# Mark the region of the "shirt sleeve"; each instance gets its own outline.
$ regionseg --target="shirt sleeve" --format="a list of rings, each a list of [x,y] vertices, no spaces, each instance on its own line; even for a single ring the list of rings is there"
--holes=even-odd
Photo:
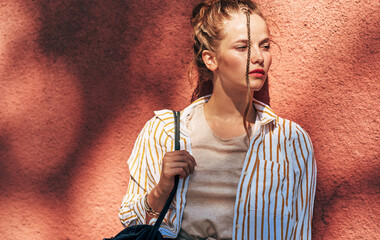
[[[148,181],[148,169],[146,155],[146,144],[147,136],[149,133],[148,129],[151,121],[148,121],[138,136],[133,148],[132,152],[127,162],[129,166],[130,178],[128,185],[127,192],[123,198],[121,206],[119,210],[119,217],[122,224],[126,227],[135,225],[140,224],[146,224],[145,219],[145,211],[143,203],[145,194],[147,193],[147,185],[152,183]]]
[[[151,191],[158,182],[160,177],[162,159],[166,150],[173,150],[173,141],[165,141],[170,146],[168,149],[160,143],[157,136],[161,136],[163,130],[159,120],[155,117],[147,122],[138,136],[133,148],[132,152],[127,162],[129,166],[130,178],[127,190],[119,210],[119,217],[122,224],[126,227],[141,224],[147,224],[152,225],[156,222],[157,218],[152,218],[148,224],[146,221],[146,212],[144,206],[144,199],[146,194]],[[178,233],[175,222],[177,214],[177,211],[174,204],[172,204],[167,213],[159,229],[159,230],[164,237],[174,238]],[[175,202],[176,198],[172,201]]]
[[[295,186],[295,189],[293,201],[293,214],[292,212],[294,223],[291,238],[298,239],[311,239],[313,210],[316,186],[316,176],[317,172],[313,149],[311,141],[308,135],[300,126],[296,126],[295,137],[294,135],[293,144],[295,167],[298,176],[298,180]]]

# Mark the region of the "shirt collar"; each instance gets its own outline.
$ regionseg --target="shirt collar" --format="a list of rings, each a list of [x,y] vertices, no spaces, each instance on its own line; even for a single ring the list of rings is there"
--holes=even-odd
[[[262,126],[273,122],[275,125],[278,120],[278,117],[268,105],[258,100],[253,99],[254,106],[257,111],[258,116],[260,120],[260,125]],[[181,133],[188,137],[188,132],[186,127],[187,121],[187,116],[194,110],[196,106],[207,103],[211,96],[211,94],[202,97],[198,99],[191,103],[191,104],[181,111]],[[174,123],[173,114],[171,110],[165,109],[164,110],[154,111],[156,117],[160,119],[164,124],[164,130],[170,135],[174,134]]]
[[[253,102],[261,123],[261,125],[269,124],[269,123],[273,122],[273,124],[276,124],[278,120],[278,117],[270,107],[266,104],[258,100],[254,99],[253,98]]]

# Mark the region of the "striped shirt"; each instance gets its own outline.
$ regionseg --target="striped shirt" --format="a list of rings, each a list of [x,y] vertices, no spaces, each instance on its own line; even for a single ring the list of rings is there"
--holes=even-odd
[[[279,117],[264,103],[254,100],[254,105],[261,123],[259,131],[251,137],[251,141],[245,159],[237,190],[234,210],[232,239],[311,239],[311,225],[316,185],[316,166],[311,141],[308,135],[298,124]],[[165,153],[174,150],[174,118],[171,110],[155,111],[155,116],[145,124],[136,141],[128,162],[131,177],[126,194],[119,210],[119,217],[124,226],[129,226],[137,224],[145,224],[144,196],[159,182],[162,160]],[[175,238],[180,230],[188,185],[188,178],[180,179],[176,196],[159,230],[164,237]],[[186,149],[191,155],[191,142],[187,128],[187,116],[193,111],[195,106],[206,103],[211,95],[198,99],[181,112],[181,149]],[[157,219],[153,218],[148,224],[153,224]]]

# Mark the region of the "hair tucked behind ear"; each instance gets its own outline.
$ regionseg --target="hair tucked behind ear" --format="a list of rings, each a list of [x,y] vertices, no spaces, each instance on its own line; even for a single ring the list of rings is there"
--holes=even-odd
[[[191,100],[192,102],[198,98],[212,93],[213,89],[213,74],[206,66],[202,58],[202,53],[205,49],[215,53],[223,36],[224,21],[230,19],[230,14],[242,11],[245,13],[254,13],[264,18],[256,4],[249,0],[204,0],[193,9],[191,21],[191,25],[193,28],[193,60],[190,65],[188,73],[191,82],[195,77],[197,84],[192,95]],[[247,104],[243,118],[244,126],[248,136],[249,134],[247,123],[247,116],[252,105],[252,95],[250,92],[249,83],[248,81]],[[197,75],[194,77],[194,72]]]

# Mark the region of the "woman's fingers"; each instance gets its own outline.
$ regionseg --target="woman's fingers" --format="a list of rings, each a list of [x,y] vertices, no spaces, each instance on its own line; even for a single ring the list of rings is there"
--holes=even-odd
[[[194,169],[194,165],[193,168],[190,163],[186,162],[173,162],[168,164],[169,169],[183,169],[185,172],[187,177],[189,175],[193,172]]]
[[[180,168],[171,168],[167,170],[165,174],[166,176],[170,176],[170,178],[174,178],[175,177],[173,176],[180,175],[180,177],[187,177],[188,175],[184,169],[183,167],[178,167]],[[161,179],[160,182],[162,179],[161,177]]]
[[[185,153],[196,167],[197,164],[194,158],[189,152],[185,151]]]
[[[164,174],[167,175],[171,175],[166,177],[173,177],[175,176],[173,171],[169,171],[175,168],[182,168],[184,172],[178,173],[179,170],[174,172],[177,173],[184,177],[186,177],[192,173],[194,172],[194,168],[196,164],[195,159],[185,150],[179,150],[181,151],[170,152],[166,153],[163,160],[163,166]],[[167,172],[164,170],[168,170]]]
[[[195,159],[185,150],[178,150],[180,151],[169,152],[165,153],[162,162],[162,166],[161,177],[157,187],[162,192],[166,194],[170,193],[173,187],[174,183],[174,177],[178,174],[181,178],[185,178],[194,172],[194,168],[196,164]]]
[[[196,165],[195,159],[186,151],[185,150],[181,150],[181,151],[170,152],[165,154],[164,159],[164,160],[168,162],[181,161],[189,161],[193,164],[191,165]]]

